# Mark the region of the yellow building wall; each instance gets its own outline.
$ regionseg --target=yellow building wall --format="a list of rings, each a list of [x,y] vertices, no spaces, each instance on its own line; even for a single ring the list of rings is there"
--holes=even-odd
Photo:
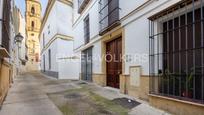
[[[12,81],[12,76],[11,76],[12,74],[11,69],[11,65],[5,61],[4,61],[0,63],[0,105],[2,105],[3,101],[4,100],[10,86],[10,84]]]

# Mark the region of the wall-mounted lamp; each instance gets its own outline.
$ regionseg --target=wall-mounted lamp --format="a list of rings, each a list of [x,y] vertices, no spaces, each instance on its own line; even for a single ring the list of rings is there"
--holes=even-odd
[[[19,48],[22,41],[24,38],[19,32],[15,37],[15,43],[19,45]]]

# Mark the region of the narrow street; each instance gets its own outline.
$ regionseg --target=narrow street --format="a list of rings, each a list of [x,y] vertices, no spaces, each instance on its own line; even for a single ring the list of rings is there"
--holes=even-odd
[[[0,115],[166,115],[170,114],[177,115],[204,115],[204,7],[204,0],[113,0],[0,0]]]
[[[149,104],[140,100],[132,100],[128,96],[119,93],[117,90],[106,87],[104,88],[91,83],[87,83],[82,81],[73,80],[58,80],[50,79],[46,77],[39,73],[27,73],[16,78],[14,83],[8,94],[6,99],[0,112],[0,115],[63,115],[61,114],[68,115],[88,115],[92,114],[103,115],[124,115],[128,114],[133,115],[162,115],[167,113],[156,109],[148,105]],[[129,102],[125,99],[130,99]]]

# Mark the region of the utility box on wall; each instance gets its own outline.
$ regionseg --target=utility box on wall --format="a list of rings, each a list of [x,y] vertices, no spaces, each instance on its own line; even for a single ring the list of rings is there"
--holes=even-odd
[[[139,87],[140,85],[140,79],[141,71],[141,67],[139,66],[134,66],[130,67],[130,85],[132,86]]]

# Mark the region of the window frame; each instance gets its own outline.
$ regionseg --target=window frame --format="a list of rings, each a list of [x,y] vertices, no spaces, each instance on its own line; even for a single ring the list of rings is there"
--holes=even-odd
[[[51,58],[51,49],[49,49],[48,51],[48,55],[49,61],[48,59],[49,63],[49,69],[50,71],[52,66],[50,65],[52,64],[51,61],[52,63]]]
[[[89,13],[84,19],[84,43],[86,44],[90,42],[90,20]]]
[[[192,0],[192,4],[186,3],[185,6],[170,13],[159,17],[159,14],[155,16],[149,18],[149,54],[150,58],[149,62],[150,80],[150,94],[154,94],[193,102],[198,103],[204,104],[204,58],[203,60],[204,54],[204,19],[204,2],[200,3],[196,1],[196,2]],[[184,63],[189,65],[185,65],[186,71],[183,72],[182,67]],[[200,68],[201,73],[196,72]],[[185,43],[181,43],[184,39],[185,36]],[[193,44],[191,49],[189,44]],[[167,67],[167,72],[165,66],[166,62]],[[164,38],[167,39],[165,44]],[[196,19],[200,16],[200,20]],[[200,64],[199,66],[198,61],[201,61]],[[193,63],[193,67],[191,67],[191,63]],[[173,62],[169,60],[172,58]],[[182,21],[184,17],[185,21]],[[165,28],[169,28],[166,30],[165,32]],[[199,28],[201,30],[195,30]],[[200,36],[200,42],[198,39]],[[196,44],[196,40],[198,43],[200,44]],[[167,62],[163,61],[167,59]],[[200,51],[201,54],[197,53]],[[182,45],[185,44],[185,47]],[[165,23],[167,23],[165,27]],[[194,40],[191,42],[190,40]],[[165,46],[167,49],[165,50]]]

